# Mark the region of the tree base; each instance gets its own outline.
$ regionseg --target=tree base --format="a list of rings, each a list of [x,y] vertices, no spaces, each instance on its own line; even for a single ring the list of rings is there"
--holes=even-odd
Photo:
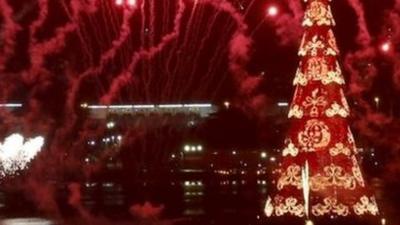
[[[377,217],[371,217],[343,217],[329,218],[325,217],[317,218],[312,218],[308,221],[304,218],[284,217],[280,217],[268,218],[266,224],[275,225],[382,225],[382,223],[381,218]]]

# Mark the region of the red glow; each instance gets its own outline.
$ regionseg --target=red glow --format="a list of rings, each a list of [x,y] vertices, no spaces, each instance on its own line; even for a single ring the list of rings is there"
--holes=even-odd
[[[271,17],[274,17],[278,15],[279,11],[278,7],[273,5],[274,6],[269,6],[267,9],[267,15]]]

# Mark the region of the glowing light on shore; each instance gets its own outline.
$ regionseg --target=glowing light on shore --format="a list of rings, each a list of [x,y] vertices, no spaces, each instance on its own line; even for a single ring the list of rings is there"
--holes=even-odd
[[[190,108],[194,109],[199,108],[211,108],[214,106],[211,104],[169,104],[153,105],[155,104],[147,105],[89,105],[85,103],[84,103],[80,105],[82,108],[95,109],[153,109],[157,108],[162,109],[175,109],[186,108],[190,109]]]
[[[29,163],[33,160],[43,147],[44,143],[44,137],[38,137],[25,141],[24,137],[20,134],[13,134],[5,139],[4,143],[0,143],[0,177],[12,175],[19,171],[24,170],[28,167]]]
[[[19,103],[9,103],[5,104],[0,104],[0,108],[21,108],[23,105]]]
[[[306,220],[306,221],[305,225],[314,225],[313,221],[309,220]]]
[[[54,224],[54,222],[46,219],[38,218],[17,218],[15,219],[5,219],[0,221],[2,225],[49,225]]]
[[[264,210],[265,215],[268,217],[272,216],[274,208],[272,205],[272,200],[269,196],[268,198],[265,205]]]

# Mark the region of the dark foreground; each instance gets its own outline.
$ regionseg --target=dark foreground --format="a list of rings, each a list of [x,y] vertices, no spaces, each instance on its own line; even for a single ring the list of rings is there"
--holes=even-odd
[[[145,183],[126,186],[117,182],[88,182],[79,184],[79,192],[73,191],[68,184],[60,185],[53,199],[45,199],[51,195],[46,195],[45,191],[35,193],[42,193],[43,197],[31,196],[27,192],[16,191],[0,191],[0,225],[127,225],[228,225],[302,225],[306,223],[302,220],[293,218],[267,219],[263,213],[263,207],[267,190],[266,182],[259,180],[248,181],[244,180],[227,180],[209,183],[200,179],[166,183],[157,185]],[[314,221],[314,225],[382,225],[383,214],[376,218],[366,218],[362,220],[351,218],[342,219],[338,218]],[[400,225],[395,220],[395,208],[390,216],[385,215],[387,225]],[[152,202],[145,206],[145,202]]]

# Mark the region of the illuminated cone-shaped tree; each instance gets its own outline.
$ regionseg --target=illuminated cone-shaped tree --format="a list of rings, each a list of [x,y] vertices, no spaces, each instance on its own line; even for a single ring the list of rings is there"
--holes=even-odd
[[[337,58],[339,53],[332,28],[335,24],[331,11],[329,0],[305,0],[307,6],[303,23],[305,30],[299,53],[301,59],[294,83],[296,88],[289,114],[291,124],[285,146],[282,152],[283,157],[276,182],[277,193],[268,199],[265,209],[267,216],[278,216],[289,215],[301,217],[378,215],[378,208],[375,199],[367,189],[356,158],[357,150],[348,122],[349,108],[343,92],[344,80]]]

